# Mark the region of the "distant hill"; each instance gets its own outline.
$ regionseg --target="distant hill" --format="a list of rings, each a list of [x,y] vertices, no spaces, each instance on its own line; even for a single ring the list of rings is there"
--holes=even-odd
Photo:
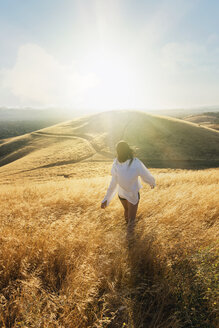
[[[2,139],[9,138],[21,135],[53,125],[67,120],[72,119],[78,116],[78,113],[70,113],[65,110],[61,109],[41,109],[25,108],[21,109],[5,108],[0,108],[0,143],[2,143]]]
[[[214,129],[219,130],[219,112],[208,112],[206,113],[194,115],[190,115],[183,118],[185,120],[189,122],[197,123],[197,124]]]
[[[20,121],[22,120],[14,121],[0,121],[0,143],[4,142],[3,141],[2,139],[4,139],[22,135],[37,130],[38,130],[58,123],[63,120],[53,119],[48,120],[44,119],[46,120],[28,120]]]
[[[219,106],[205,106],[203,107],[185,108],[167,109],[162,109],[148,110],[147,112],[152,114],[161,115],[179,118],[183,118],[187,116],[195,115],[199,115],[208,112],[215,113],[219,113]]]
[[[27,121],[36,120],[40,121],[45,120],[52,120],[50,119],[61,121],[73,119],[79,116],[85,115],[89,115],[95,113],[101,112],[99,111],[92,111],[84,109],[76,109],[68,110],[64,108],[47,108],[43,109],[29,108],[12,108],[0,107],[0,121],[22,121],[29,120]],[[209,112],[214,113],[219,113],[219,106],[206,106],[202,107],[188,108],[164,109],[155,109],[151,110],[150,108],[142,110],[143,112],[152,114],[153,115],[172,116],[171,117],[181,118],[192,115],[196,115],[205,113]]]
[[[115,155],[115,143],[122,139],[130,143],[136,149],[136,155],[140,158],[150,167],[194,168],[213,167],[219,166],[219,132],[177,119],[151,115],[138,111],[114,111],[83,117],[62,123],[21,136],[9,139],[0,145],[0,166],[7,165],[7,170],[14,169],[26,169],[30,170],[44,168],[56,167],[76,163],[83,160],[92,161],[104,161],[111,160]]]
[[[65,110],[61,108],[57,109],[56,108],[50,109],[44,109],[22,108],[8,108],[0,107],[0,121],[31,121],[36,120],[40,121],[45,120],[56,120],[63,121],[72,118],[76,117],[79,113],[70,113]]]

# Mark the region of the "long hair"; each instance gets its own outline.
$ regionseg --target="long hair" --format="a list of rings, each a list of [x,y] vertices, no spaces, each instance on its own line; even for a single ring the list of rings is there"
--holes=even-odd
[[[125,162],[126,160],[130,159],[129,163],[129,167],[133,161],[134,153],[133,151],[125,141],[119,141],[116,146],[117,156],[118,161],[121,163]]]

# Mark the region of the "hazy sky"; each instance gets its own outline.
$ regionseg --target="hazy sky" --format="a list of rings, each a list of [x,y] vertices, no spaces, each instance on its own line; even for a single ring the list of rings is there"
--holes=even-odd
[[[219,0],[70,0],[0,0],[0,106],[32,106],[36,107],[53,106],[69,107],[75,109],[140,109],[185,107],[205,105],[219,105]]]

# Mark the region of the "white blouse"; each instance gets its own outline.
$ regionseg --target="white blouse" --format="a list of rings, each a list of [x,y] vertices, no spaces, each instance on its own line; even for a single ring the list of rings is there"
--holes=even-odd
[[[154,187],[155,185],[155,180],[149,171],[145,166],[138,158],[134,158],[130,166],[129,165],[130,160],[124,161],[126,162],[120,163],[117,158],[114,160],[111,171],[112,178],[106,194],[102,202],[107,201],[107,207],[118,190],[118,195],[123,198],[127,199],[128,201],[134,205],[138,203],[138,192],[142,186],[140,181],[138,177],[140,176],[143,181]]]

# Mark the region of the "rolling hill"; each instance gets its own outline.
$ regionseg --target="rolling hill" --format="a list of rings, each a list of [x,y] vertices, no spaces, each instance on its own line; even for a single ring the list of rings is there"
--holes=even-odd
[[[136,111],[113,111],[94,115],[86,116],[59,124],[17,137],[6,139],[0,146],[0,176],[5,170],[7,164],[7,173],[26,172],[47,169],[59,170],[64,167],[69,171],[73,164],[83,161],[95,162],[100,161],[111,161],[115,154],[115,145],[119,140],[123,139],[130,143],[134,148],[137,156],[143,160],[147,166],[165,168],[192,168],[217,167],[219,163],[219,133],[213,130],[180,120],[172,118],[151,115]]]
[[[189,122],[196,123],[202,126],[203,126],[214,129],[219,130],[219,113],[217,112],[210,112],[201,114],[194,115],[190,115],[183,118],[185,120]]]

